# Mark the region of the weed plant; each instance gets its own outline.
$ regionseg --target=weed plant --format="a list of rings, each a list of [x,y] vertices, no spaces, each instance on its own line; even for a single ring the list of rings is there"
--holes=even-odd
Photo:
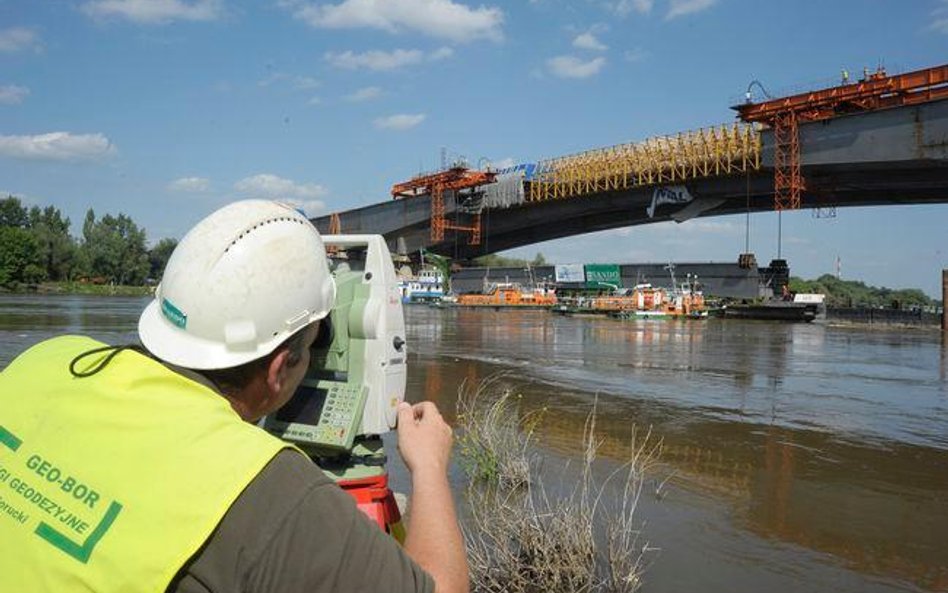
[[[597,479],[593,471],[600,443],[596,437],[596,406],[594,402],[586,421],[578,469],[578,479],[567,488],[547,489],[540,478],[541,455],[530,452],[531,439],[541,417],[536,414],[518,415],[518,396],[502,388],[496,376],[473,389],[463,385],[458,399],[459,439],[461,458],[469,479],[467,493],[471,514],[463,527],[471,573],[472,590],[478,593],[632,593],[640,589],[648,557],[654,551],[643,538],[641,524],[635,513],[645,482],[645,473],[653,468],[661,453],[661,440],[631,430],[629,456],[622,465],[604,478]]]

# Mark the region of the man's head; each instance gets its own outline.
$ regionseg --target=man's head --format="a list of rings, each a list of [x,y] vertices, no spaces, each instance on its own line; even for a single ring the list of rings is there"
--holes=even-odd
[[[279,409],[290,399],[302,381],[309,366],[312,346],[320,328],[319,323],[313,323],[296,333],[265,357],[231,368],[199,371],[202,375],[211,381],[245,420],[254,421]]]
[[[308,355],[305,351],[314,337],[316,323],[331,311],[335,297],[335,284],[329,272],[324,246],[318,232],[304,216],[287,206],[270,201],[248,200],[229,204],[202,220],[182,239],[169,260],[154,300],[143,313],[139,321],[139,337],[147,349],[159,359],[181,367],[201,371],[248,368],[281,358],[282,362]],[[309,339],[298,355],[291,356],[294,336],[304,341]]]

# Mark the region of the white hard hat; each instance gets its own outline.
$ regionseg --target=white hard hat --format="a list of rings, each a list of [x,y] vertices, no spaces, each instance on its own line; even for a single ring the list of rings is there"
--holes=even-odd
[[[335,300],[335,283],[329,271],[324,245],[316,229],[306,217],[287,205],[263,200],[247,200],[232,203],[218,210],[197,224],[181,241],[169,259],[154,301],[147,306],[139,320],[139,337],[146,348],[161,360],[183,367],[200,370],[230,368],[266,356],[292,334],[329,313]]]

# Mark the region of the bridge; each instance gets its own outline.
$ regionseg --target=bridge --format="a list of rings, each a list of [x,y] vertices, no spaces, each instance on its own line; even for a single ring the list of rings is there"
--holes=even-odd
[[[392,200],[313,219],[321,232],[383,233],[393,251],[416,254],[421,248],[462,260],[543,241],[614,228],[701,217],[801,208],[833,211],[840,207],[948,203],[948,65],[890,77],[880,70],[855,83],[735,107],[742,122],[583,152],[497,172],[470,172],[460,167],[394,186]]]

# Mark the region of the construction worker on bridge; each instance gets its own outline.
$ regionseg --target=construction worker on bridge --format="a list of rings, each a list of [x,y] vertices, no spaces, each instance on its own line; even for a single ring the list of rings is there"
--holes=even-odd
[[[304,455],[252,424],[285,404],[303,379],[320,322],[331,310],[336,294],[321,238],[311,222],[293,209],[273,202],[253,200],[233,203],[206,217],[185,236],[170,259],[154,300],[140,316],[140,346],[109,347],[86,337],[66,336],[40,343],[18,357],[0,375],[0,591],[164,591],[183,592],[252,591],[433,591],[451,593],[468,591],[468,571],[447,478],[452,432],[432,403],[402,404],[398,411],[399,450],[412,476],[413,502],[404,549],[366,518],[353,501]]]

